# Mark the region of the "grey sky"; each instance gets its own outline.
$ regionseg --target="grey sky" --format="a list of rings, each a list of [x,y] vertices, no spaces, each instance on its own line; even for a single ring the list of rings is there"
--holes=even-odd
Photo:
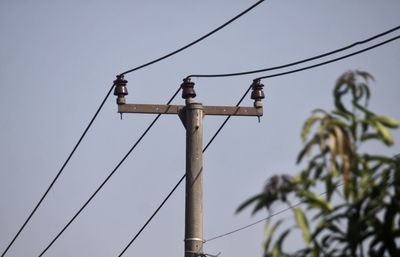
[[[2,252],[54,177],[91,118],[118,73],[142,64],[178,48],[207,33],[257,1],[176,1],[64,1],[2,0],[0,5],[0,251]],[[264,217],[267,213],[251,216],[249,211],[234,216],[234,211],[240,203],[261,189],[267,177],[275,173],[294,173],[300,168],[295,166],[295,158],[301,146],[299,134],[303,122],[313,109],[318,107],[330,109],[332,105],[331,92],[336,78],[350,68],[369,71],[377,80],[371,85],[372,93],[371,108],[378,113],[387,114],[399,120],[400,42],[396,41],[372,51],[323,67],[291,75],[265,80],[264,116],[258,124],[256,118],[233,118],[204,155],[205,214],[204,221],[205,239],[224,233]],[[133,103],[165,103],[175,91],[185,76],[194,73],[221,73],[263,68],[286,63],[323,53],[371,36],[400,25],[400,2],[396,0],[378,1],[367,0],[339,1],[267,1],[225,29],[199,44],[167,60],[126,76],[129,93],[127,101]],[[144,140],[87,208],[44,256],[72,257],[89,256],[117,256],[183,174],[185,151],[185,132],[179,119],[173,115],[161,118]],[[111,97],[73,158],[41,207],[6,256],[22,257],[37,256],[88,198],[130,148],[154,117],[150,115],[124,115],[122,122],[116,112],[115,98]],[[124,256],[183,256],[184,187],[180,188]],[[224,79],[194,79],[198,100],[206,105],[235,105],[255,76],[249,76]],[[261,225],[204,245],[205,252],[212,254],[222,252],[222,256],[261,256],[263,229]],[[223,121],[223,117],[205,117],[205,144]],[[400,153],[399,145],[388,149],[377,147],[369,149],[387,154]],[[395,132],[395,142],[399,144],[400,132]],[[182,105],[183,101],[179,96],[173,103]],[[245,105],[253,104],[248,96]]]

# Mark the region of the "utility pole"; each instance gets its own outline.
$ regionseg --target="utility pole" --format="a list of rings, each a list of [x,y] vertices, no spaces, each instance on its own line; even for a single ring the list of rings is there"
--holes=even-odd
[[[253,81],[251,98],[254,100],[254,107],[210,106],[204,106],[193,99],[197,96],[194,90],[194,83],[190,81],[190,78],[186,78],[181,85],[182,91],[182,96],[185,100],[185,106],[179,105],[134,104],[126,104],[125,97],[128,93],[126,86],[127,82],[122,75],[118,75],[116,80],[114,81],[115,87],[114,93],[117,97],[118,111],[121,115],[124,113],[166,114],[178,114],[186,130],[186,186],[185,209],[185,234],[184,257],[201,257],[205,256],[203,249],[203,181],[202,177],[203,167],[203,119],[205,115],[244,116],[255,116],[259,117],[263,115],[263,109],[262,100],[265,96],[262,90],[263,86],[258,79]]]

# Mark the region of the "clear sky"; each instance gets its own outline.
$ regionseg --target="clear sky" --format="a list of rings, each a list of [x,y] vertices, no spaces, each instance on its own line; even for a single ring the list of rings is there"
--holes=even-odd
[[[110,87],[117,74],[161,56],[182,46],[207,33],[253,4],[255,0],[191,1],[186,0],[156,1],[98,1],[2,0],[0,6],[0,251],[4,250],[57,173]],[[371,51],[327,66],[291,75],[265,80],[264,116],[259,124],[256,118],[232,118],[204,155],[204,235],[207,239],[248,224],[266,216],[266,212],[251,216],[249,211],[234,215],[235,210],[240,203],[261,190],[266,178],[275,173],[295,174],[299,169],[294,163],[301,146],[300,131],[303,122],[315,107],[332,109],[332,88],[337,77],[349,69],[365,70],[373,74],[371,109],[379,113],[387,114],[399,120],[400,40]],[[267,1],[223,30],[197,45],[167,60],[127,75],[130,103],[165,103],[175,91],[185,76],[194,73],[221,73],[263,68],[287,63],[336,49],[400,25],[400,0],[375,1],[371,0],[336,1]],[[183,174],[185,166],[185,131],[177,116],[163,116],[97,196],[45,255],[58,257],[117,256]],[[117,164],[153,119],[153,115],[127,114],[120,121],[114,97],[111,97],[61,176],[33,218],[6,256],[21,257],[36,257],[76,212]],[[183,256],[184,220],[184,187],[181,186],[148,227],[123,256]],[[223,79],[194,79],[198,100],[206,105],[235,105],[255,76],[248,76]],[[204,244],[205,253],[213,254],[222,252],[221,256],[260,256],[264,225],[260,224],[247,230]],[[224,117],[204,117],[204,143],[208,142]],[[389,149],[375,147],[371,150],[392,155],[400,152],[398,145]],[[173,104],[183,104],[184,100],[177,96]],[[395,142],[399,144],[400,134],[395,132]],[[253,105],[248,96],[244,104]]]

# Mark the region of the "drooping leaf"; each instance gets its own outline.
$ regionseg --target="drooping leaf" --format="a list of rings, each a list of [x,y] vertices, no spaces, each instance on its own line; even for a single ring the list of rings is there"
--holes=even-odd
[[[277,240],[273,248],[273,256],[280,257],[286,256],[282,254],[282,246],[285,239],[289,234],[291,230],[292,229],[288,229],[281,233],[281,234]]]
[[[309,245],[311,242],[311,238],[308,221],[302,210],[299,208],[294,208],[293,210],[295,214],[295,218],[298,226],[301,230],[303,234],[303,238],[307,245]]]
[[[377,121],[376,120],[373,124],[374,127],[376,128],[381,140],[388,146],[393,144],[393,139],[391,134],[387,127],[386,127],[381,123]]]
[[[330,133],[329,132],[328,139],[328,144],[330,151],[332,159],[333,160],[337,159],[336,158],[337,152],[337,141],[335,135],[336,134]]]
[[[263,193],[259,193],[261,194],[258,194],[250,198],[244,202],[237,208],[236,213],[238,213],[242,211],[244,209],[250,205],[254,204],[256,202],[261,202],[264,194]]]
[[[317,114],[315,114],[313,115],[307,119],[303,126],[301,134],[302,141],[304,142],[306,141],[309,134],[311,130],[311,129],[315,122],[319,121],[321,118],[321,116]]]
[[[333,110],[332,113],[341,117],[347,120],[352,120],[354,117],[355,116],[351,113],[344,112],[339,110]]]
[[[338,153],[339,154],[341,159],[344,160],[345,157],[344,146],[347,142],[345,142],[345,136],[343,132],[339,127],[336,126],[334,127],[333,128],[336,140],[337,145],[337,149]]]
[[[370,81],[368,80],[375,81],[375,78],[369,73],[364,71],[356,70],[354,73],[358,76],[362,77],[365,81],[366,82]]]
[[[282,224],[283,220],[279,220],[272,226],[271,230],[268,230],[268,226],[270,221],[268,219],[266,226],[266,234],[268,235],[266,240],[264,244],[264,249],[267,253],[269,251],[271,242],[276,231],[278,227]]]
[[[366,133],[362,135],[360,139],[361,142],[363,142],[373,139],[379,139],[380,137],[378,133]]]
[[[370,91],[368,85],[365,83],[360,83],[360,85],[363,89],[363,90],[365,93],[366,98],[365,101],[365,106],[368,106],[369,98],[370,100],[370,94],[371,96]]]
[[[399,128],[400,126],[399,122],[392,118],[387,116],[381,115],[383,116],[375,116],[376,120],[378,121],[385,126],[389,128]]]
[[[298,192],[304,199],[305,202],[309,204],[309,206],[314,208],[318,208],[326,212],[328,212],[332,211],[333,208],[331,204],[321,197],[321,196],[314,193],[310,191],[302,190]]]
[[[300,152],[297,158],[297,163],[300,163],[302,159],[303,159],[305,155],[310,153],[314,145],[318,143],[318,137],[315,137],[309,141],[303,148]]]

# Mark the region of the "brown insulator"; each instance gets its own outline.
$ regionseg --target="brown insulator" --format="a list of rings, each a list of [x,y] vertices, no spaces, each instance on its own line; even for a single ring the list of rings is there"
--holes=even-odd
[[[125,96],[128,95],[128,91],[126,85],[127,84],[127,80],[125,80],[123,75],[117,75],[117,79],[114,82],[115,87],[114,90],[114,95],[118,96],[117,97],[117,104],[125,104]]]
[[[183,99],[187,99],[196,97],[196,94],[194,88],[195,83],[193,82],[191,82],[190,78],[185,78],[184,80],[183,78],[183,83],[181,84],[182,92],[182,97]]]
[[[251,99],[255,100],[256,101],[260,101],[265,98],[265,93],[264,95],[263,89],[264,85],[263,84],[262,85],[260,80],[254,80],[252,84],[252,90],[253,90],[251,94]]]

